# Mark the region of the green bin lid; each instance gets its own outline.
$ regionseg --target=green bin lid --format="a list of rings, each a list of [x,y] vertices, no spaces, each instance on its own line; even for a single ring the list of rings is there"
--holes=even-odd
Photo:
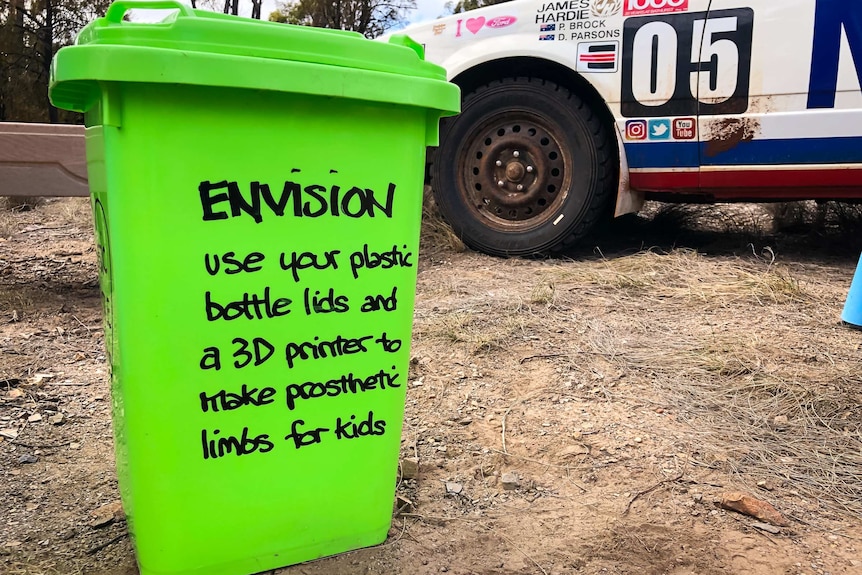
[[[52,63],[49,96],[56,107],[82,112],[89,110],[101,96],[100,82],[161,83],[225,87],[288,92],[365,100],[427,108],[446,116],[456,113],[461,109],[459,87],[447,82],[444,68],[425,61],[423,47],[404,35],[394,35],[386,42],[368,40],[359,33],[268,22],[193,9],[186,5],[171,0],[121,1],[113,2],[104,17],[93,21],[80,31],[75,45],[58,50]],[[124,16],[129,9],[157,9],[178,11],[160,22],[146,23],[124,21]]]

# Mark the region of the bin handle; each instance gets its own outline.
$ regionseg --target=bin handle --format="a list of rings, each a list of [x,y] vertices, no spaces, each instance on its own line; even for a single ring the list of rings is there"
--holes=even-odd
[[[174,0],[118,0],[111,4],[104,18],[110,23],[120,24],[125,14],[128,10],[135,9],[171,10],[178,10],[182,16],[191,17],[195,16],[193,9],[187,5]]]

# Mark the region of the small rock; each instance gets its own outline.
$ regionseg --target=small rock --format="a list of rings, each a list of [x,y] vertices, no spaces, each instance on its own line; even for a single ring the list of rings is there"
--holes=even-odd
[[[18,459],[18,464],[33,464],[37,462],[38,458],[33,455],[29,454],[23,454]]]
[[[36,384],[52,379],[56,376],[51,373],[36,373],[33,377],[33,383]]]
[[[727,492],[720,495],[719,500],[715,502],[721,508],[734,511],[748,515],[760,520],[776,526],[786,527],[790,525],[785,518],[770,504],[745,493],[741,492]]]
[[[33,413],[35,414],[30,415],[27,420],[29,423],[33,423],[38,422],[42,420],[42,415],[38,413]]]
[[[560,457],[565,457],[581,455],[586,455],[590,453],[590,448],[583,444],[575,444],[566,447],[559,453]]]
[[[49,417],[49,422],[54,425],[60,425],[64,423],[65,419],[63,414],[59,412]]]
[[[703,494],[699,493],[693,493],[692,496],[694,502],[697,503],[701,503],[703,500]]]
[[[104,505],[92,512],[93,519],[89,525],[94,528],[104,527],[116,521],[123,520],[125,517],[120,500]]]
[[[513,472],[507,472],[502,474],[501,479],[502,486],[506,490],[513,490],[517,489],[520,485],[520,481],[517,475]]]
[[[766,480],[761,480],[756,483],[758,487],[768,491],[773,491],[774,487],[771,482],[770,482]]]
[[[8,391],[6,395],[8,399],[15,399],[20,397],[24,395],[23,391],[17,388],[13,388]]]
[[[81,444],[74,442],[73,442],[69,444],[70,449],[76,449],[74,450],[80,449],[81,445]]]
[[[61,540],[66,541],[70,540],[70,539],[74,538],[77,533],[75,527],[71,527],[64,530],[59,533],[58,536]]]
[[[459,483],[455,482],[446,482],[446,489],[447,493],[455,495],[461,494],[463,490],[463,485]]]
[[[858,560],[851,559],[849,562],[851,566],[856,567],[862,566],[862,561]]]
[[[459,420],[458,423],[462,425],[468,425],[472,423],[472,418],[468,417],[466,417]]]
[[[405,479],[413,479],[418,477],[419,473],[419,462],[418,458],[412,457],[414,458],[406,458],[402,459],[401,466],[402,477]]]
[[[754,522],[752,526],[763,531],[773,534],[778,534],[782,531],[780,528],[766,523]]]
[[[636,436],[634,439],[635,444],[636,443],[640,443],[642,442],[642,438],[640,436]]]
[[[785,415],[778,415],[773,418],[773,426],[778,429],[782,429],[786,427],[788,423],[788,417]]]

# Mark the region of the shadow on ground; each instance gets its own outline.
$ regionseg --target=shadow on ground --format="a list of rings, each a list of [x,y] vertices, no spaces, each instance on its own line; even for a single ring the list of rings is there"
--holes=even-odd
[[[790,204],[684,205],[648,204],[643,212],[615,219],[601,231],[561,255],[575,259],[598,257],[610,258],[623,256],[645,250],[668,252],[675,249],[691,249],[705,254],[788,258],[798,262],[816,261],[820,263],[833,262],[838,263],[855,262],[862,250],[862,206],[829,203],[819,207],[811,201]]]

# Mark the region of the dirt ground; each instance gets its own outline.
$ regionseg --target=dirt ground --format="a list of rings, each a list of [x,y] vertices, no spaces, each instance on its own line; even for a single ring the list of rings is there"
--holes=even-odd
[[[399,503],[386,544],[272,572],[284,575],[432,574],[522,575],[603,574],[862,574],[862,334],[838,321],[862,245],[862,226],[839,208],[779,213],[759,206],[703,208],[656,210],[620,222],[578,252],[554,259],[497,259],[464,250],[431,218],[424,229],[402,450]],[[96,260],[88,206],[85,199],[52,199],[28,210],[7,202],[0,221],[0,574],[132,575],[138,572],[119,501],[113,459],[108,370],[104,354]],[[757,519],[718,506],[737,491],[773,506],[779,517]]]

